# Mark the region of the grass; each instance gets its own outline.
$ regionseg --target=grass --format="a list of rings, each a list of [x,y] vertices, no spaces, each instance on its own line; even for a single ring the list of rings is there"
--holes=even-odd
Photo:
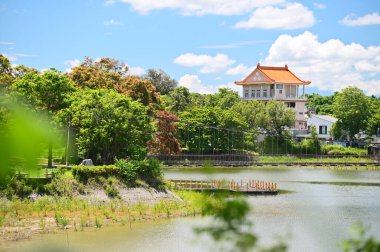
[[[218,198],[212,193],[208,193],[181,191],[175,191],[183,200],[183,202],[176,200],[162,200],[152,205],[142,202],[133,205],[129,205],[117,198],[112,199],[109,203],[99,201],[97,202],[89,201],[84,198],[72,197],[56,197],[46,196],[40,197],[33,201],[26,199],[0,200],[0,228],[14,227],[18,227],[26,229],[34,222],[39,228],[39,232],[43,233],[53,231],[51,230],[65,228],[73,224],[75,229],[79,231],[89,228],[101,228],[108,223],[119,223],[123,225],[129,222],[130,226],[132,221],[144,220],[148,220],[199,215],[202,211],[202,206],[204,202],[217,202]],[[48,220],[55,220],[53,222]]]

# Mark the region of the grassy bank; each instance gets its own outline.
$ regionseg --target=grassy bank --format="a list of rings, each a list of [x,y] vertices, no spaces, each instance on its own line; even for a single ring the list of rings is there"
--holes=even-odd
[[[90,201],[89,199],[81,197],[53,197],[47,196],[39,197],[35,200],[25,199],[19,199],[9,200],[4,198],[0,200],[0,240],[15,240],[29,238],[34,234],[41,233],[53,233],[59,230],[68,229],[72,229],[75,231],[83,231],[88,229],[101,228],[105,226],[117,223],[124,225],[132,225],[133,222],[177,217],[192,216],[200,214],[202,210],[202,205],[206,202],[214,202],[218,201],[218,197],[215,198],[213,194],[208,193],[181,191],[175,191],[180,198],[168,200],[161,200],[154,204],[149,204],[143,201],[137,202],[133,204],[129,204],[122,200],[118,199],[113,199],[109,202],[97,201]]]

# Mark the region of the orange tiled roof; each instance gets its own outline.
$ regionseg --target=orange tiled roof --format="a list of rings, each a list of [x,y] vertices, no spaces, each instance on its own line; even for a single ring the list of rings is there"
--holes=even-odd
[[[259,63],[256,68],[245,78],[241,81],[234,82],[238,85],[251,84],[263,84],[268,83],[272,84],[274,83],[297,84],[306,85],[312,83],[309,81],[304,81],[299,78],[295,75],[289,70],[287,65],[284,67],[261,66],[260,66]],[[262,78],[258,80],[252,77],[259,74],[256,73],[259,72],[262,74]]]

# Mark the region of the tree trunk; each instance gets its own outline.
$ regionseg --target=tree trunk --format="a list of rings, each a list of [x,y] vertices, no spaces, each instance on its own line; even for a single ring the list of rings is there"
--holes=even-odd
[[[53,143],[49,142],[48,151],[48,168],[52,168],[52,148],[53,150],[52,144]]]

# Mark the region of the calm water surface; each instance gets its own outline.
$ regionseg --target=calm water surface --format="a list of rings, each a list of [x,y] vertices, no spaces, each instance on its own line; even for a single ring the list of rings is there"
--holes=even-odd
[[[280,189],[292,191],[292,193],[280,194],[276,196],[246,196],[253,209],[250,216],[254,223],[254,232],[259,235],[261,246],[267,246],[276,242],[278,235],[284,238],[289,246],[289,251],[341,251],[338,242],[348,237],[348,229],[351,224],[358,221],[371,225],[370,233],[380,238],[380,171],[371,171],[283,168],[270,169],[236,168],[219,168],[216,173],[210,174],[199,168],[174,168],[165,170],[166,179],[252,179],[272,181],[277,183]],[[141,223],[134,223],[131,230],[126,226],[116,225],[92,231],[78,232],[69,231],[69,247],[74,250],[85,251],[200,251],[215,250],[214,244],[206,237],[193,235],[192,228],[207,223],[211,219],[191,218],[175,219]],[[67,249],[67,240],[66,233],[51,235],[39,235],[31,240],[4,244],[0,249],[12,251],[28,251],[32,249],[40,250],[41,246],[45,247],[49,244],[54,247],[60,246]],[[359,184],[355,185],[344,184],[336,185],[320,182],[353,182]],[[368,183],[363,186],[359,183]]]

